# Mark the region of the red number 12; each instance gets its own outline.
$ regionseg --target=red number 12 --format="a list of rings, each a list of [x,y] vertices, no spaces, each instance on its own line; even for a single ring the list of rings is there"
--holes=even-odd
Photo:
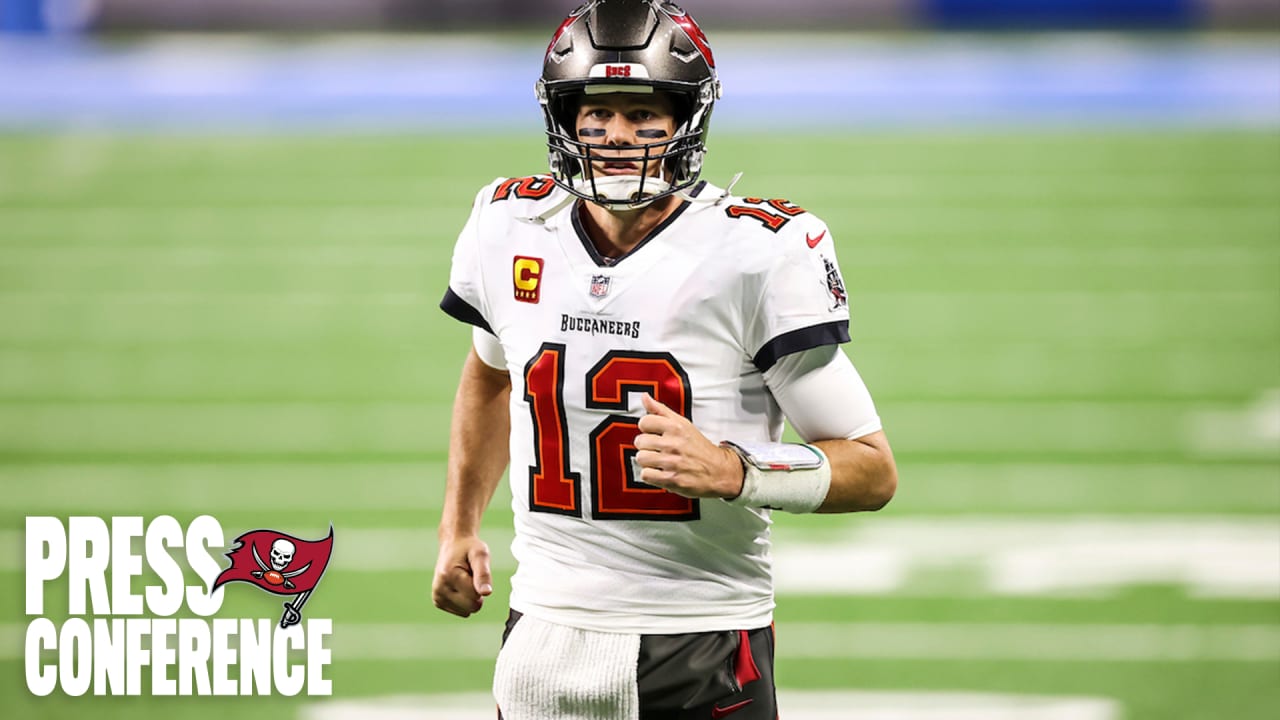
[[[525,395],[533,420],[536,464],[529,468],[529,506],[532,511],[581,516],[581,474],[570,471],[568,431],[563,401],[565,345],[546,342],[524,368]],[[633,471],[634,441],[639,432],[637,417],[611,413],[589,433],[591,512],[594,519],[622,520],[627,519],[683,521],[699,519],[699,502],[640,482]],[[692,397],[688,375],[670,353],[610,351],[586,375],[586,404],[588,408],[626,412],[631,392],[646,392],[686,417],[691,417]]]

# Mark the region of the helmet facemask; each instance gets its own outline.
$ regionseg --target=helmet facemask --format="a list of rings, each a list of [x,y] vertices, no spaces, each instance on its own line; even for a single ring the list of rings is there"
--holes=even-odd
[[[543,102],[549,149],[549,163],[554,181],[574,195],[611,208],[632,209],[643,207],[659,199],[683,191],[697,182],[705,153],[704,136],[711,105],[692,102],[687,98],[668,92],[675,107],[676,126],[672,134],[648,135],[645,130],[638,131],[637,143],[621,145],[605,142],[585,128],[579,131],[577,127],[577,109],[585,97],[602,94],[597,88],[588,86],[586,92],[564,93]],[[638,175],[608,175],[598,172],[593,162],[599,163],[603,160],[633,163],[638,166]],[[644,94],[655,92],[652,86],[627,86],[616,91]]]

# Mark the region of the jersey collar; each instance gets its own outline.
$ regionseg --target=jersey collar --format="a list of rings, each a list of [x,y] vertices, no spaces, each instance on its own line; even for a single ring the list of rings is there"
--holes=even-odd
[[[580,204],[581,199],[572,206],[571,221],[576,234],[588,255],[598,267],[614,267],[637,252],[677,220],[691,204],[688,200],[684,200],[672,213],[651,231],[633,248],[623,255],[616,258],[609,258],[600,254],[589,237],[582,223],[580,215]],[[688,193],[692,197],[697,197],[706,185],[706,181],[701,181]]]

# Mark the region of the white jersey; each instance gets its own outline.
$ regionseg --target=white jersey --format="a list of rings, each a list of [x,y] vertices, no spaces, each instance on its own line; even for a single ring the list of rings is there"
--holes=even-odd
[[[616,262],[600,257],[582,229],[575,202],[539,224],[526,221],[565,201],[565,192],[542,176],[498,180],[480,192],[454,252],[449,288],[441,305],[451,315],[496,335],[511,377],[510,481],[516,534],[512,549],[519,565],[512,583],[511,608],[549,621],[590,630],[660,634],[762,627],[771,623],[773,606],[768,511],[731,505],[719,499],[689,499],[641,483],[633,461],[644,392],[688,417],[709,440],[779,441],[784,419],[762,375],[785,354],[848,341],[848,306],[830,234],[823,221],[784,200],[731,197],[713,203],[724,191],[704,184],[634,250]]]

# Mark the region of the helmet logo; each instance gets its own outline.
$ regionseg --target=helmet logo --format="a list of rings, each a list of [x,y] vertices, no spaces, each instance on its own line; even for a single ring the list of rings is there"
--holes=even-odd
[[[638,63],[600,63],[592,66],[588,74],[589,78],[632,78],[649,79],[650,75],[645,65]]]

